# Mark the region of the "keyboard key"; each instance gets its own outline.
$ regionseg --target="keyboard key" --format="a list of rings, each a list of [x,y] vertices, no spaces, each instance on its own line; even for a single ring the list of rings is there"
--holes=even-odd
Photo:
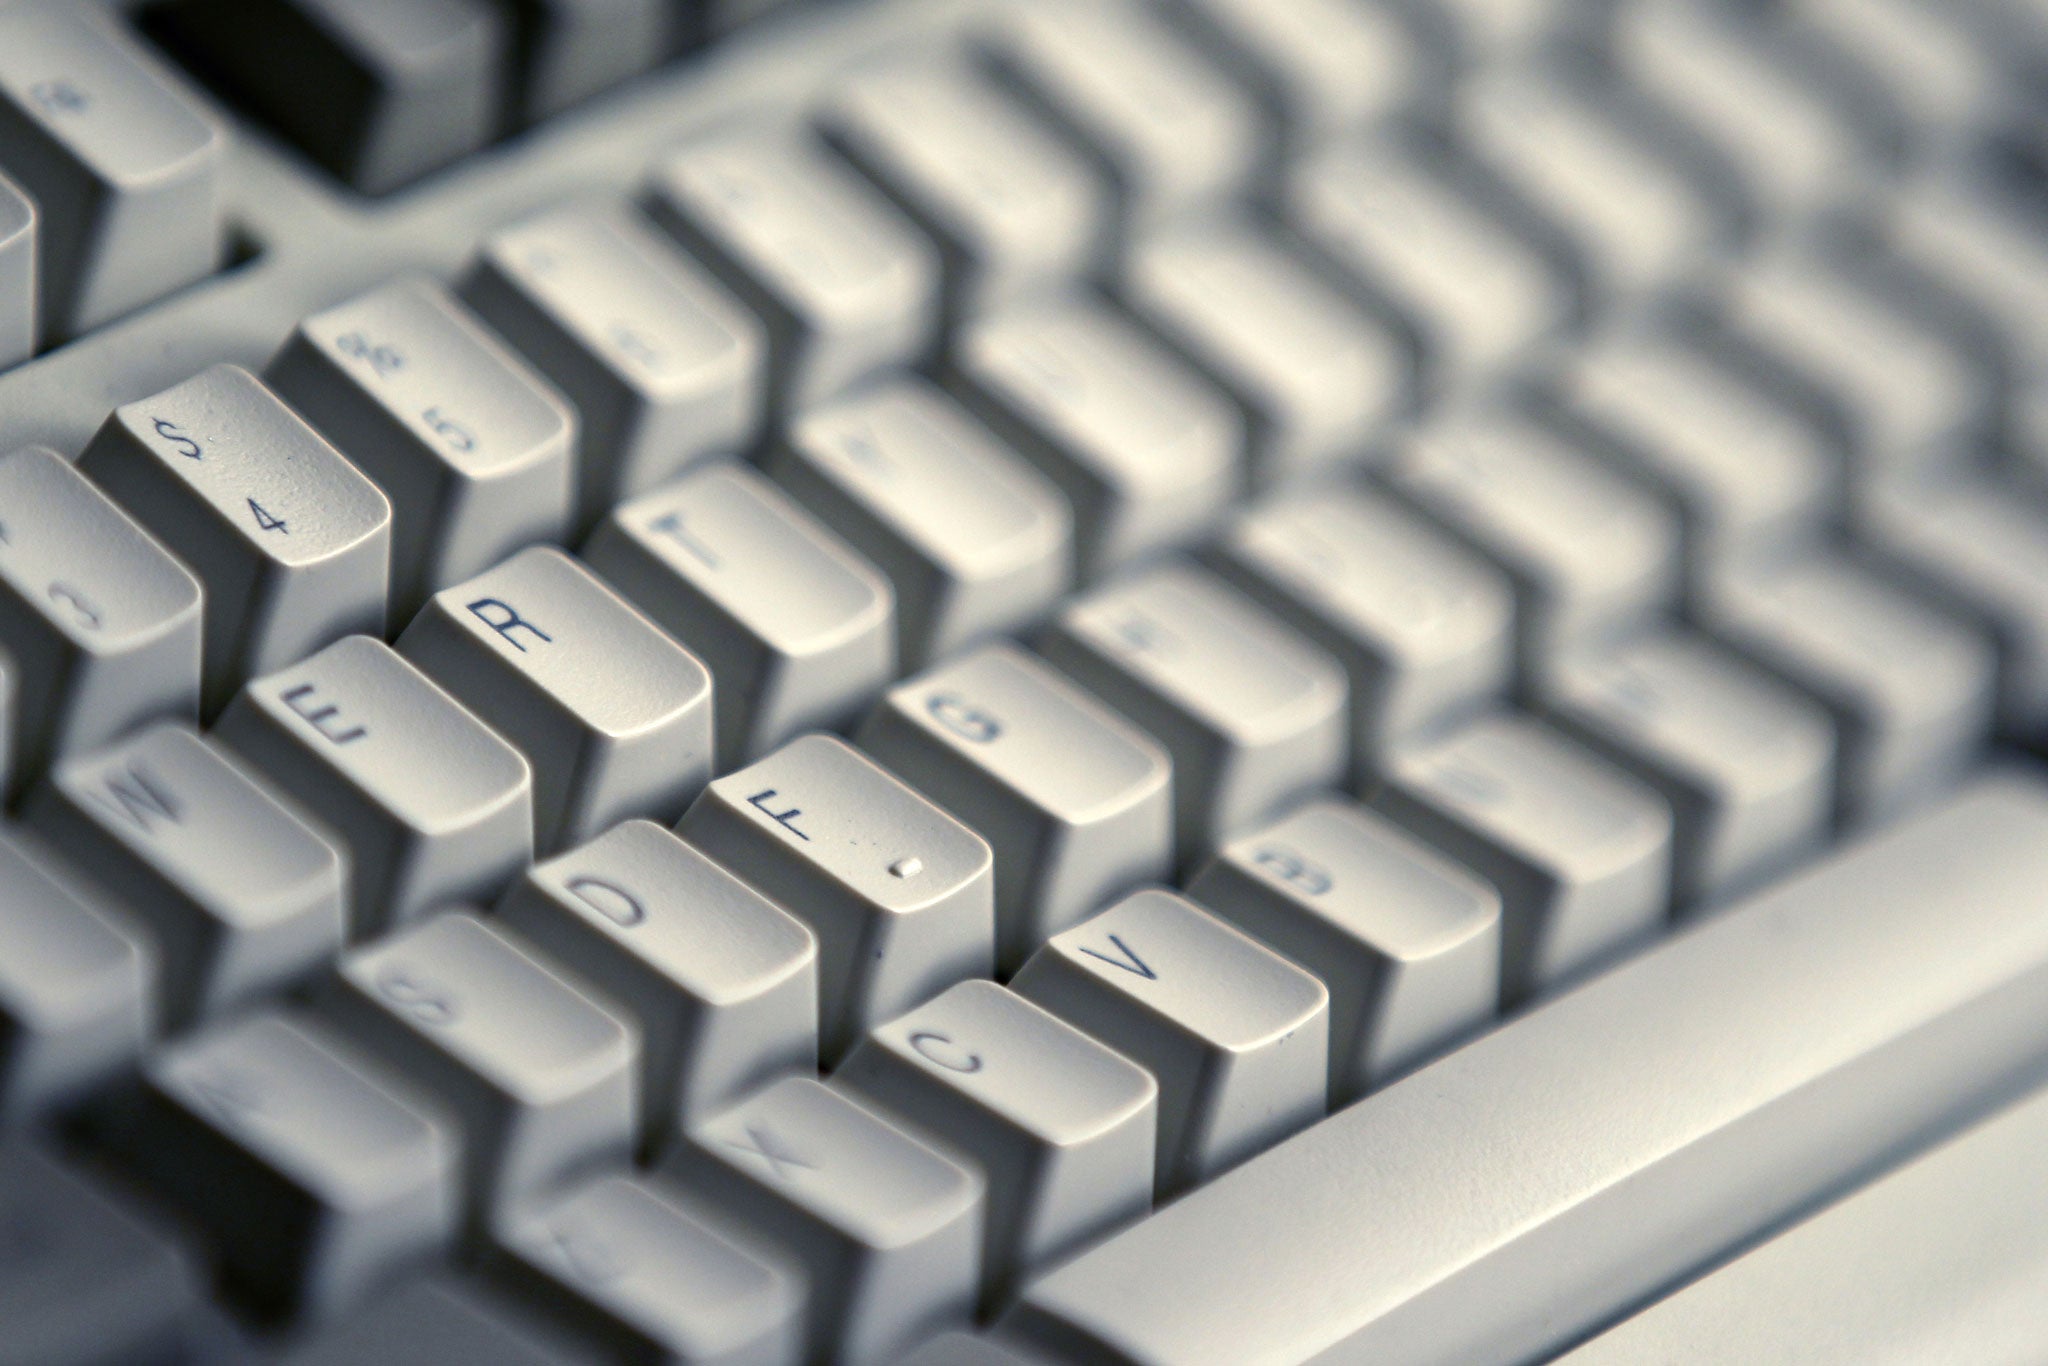
[[[0,373],[28,359],[37,347],[40,325],[37,276],[39,217],[35,204],[15,182],[0,173]]]
[[[1196,860],[1233,832],[1266,819],[1304,793],[1341,782],[1349,766],[1347,679],[1335,661],[1214,576],[1178,562],[1124,580],[1067,604],[1038,643],[1045,658],[1157,739],[1172,757],[1179,860]]]
[[[871,1026],[907,1010],[959,979],[990,975],[993,969],[994,899],[991,849],[980,837],[836,737],[814,734],[799,738],[751,766],[713,781],[676,828],[681,836],[805,922],[818,938],[822,1057],[831,1065]]]
[[[2048,1038],[2048,999],[2037,988],[2048,951],[2040,888],[2048,873],[2048,803],[2036,779],[1982,782],[1470,1044],[1081,1256],[1033,1284],[1007,1335],[1070,1356],[1225,1363],[1334,1354],[1353,1360],[1539,1360],[1661,1293],[2038,1072]],[[1813,1302],[1833,1322],[1840,1303]]]
[[[302,322],[265,370],[266,381],[384,490],[392,502],[393,616],[403,620],[433,591],[468,578],[533,540],[559,540],[568,526],[577,420],[557,396],[436,284],[408,277]]]
[[[975,34],[981,60],[994,77],[1069,141],[1113,186],[1124,225],[1162,221],[1222,201],[1245,186],[1261,150],[1259,115],[1244,93],[1169,21],[1139,7],[1068,1],[995,11]]]
[[[651,216],[721,277],[767,324],[771,357],[769,408],[778,415],[833,396],[883,371],[924,358],[937,324],[940,265],[937,249],[856,173],[800,131],[748,128],[700,138],[672,154],[657,167],[649,201]]]
[[[10,832],[0,831],[0,939],[8,948],[0,957],[0,1127],[17,1127],[80,1098],[129,1066],[155,1028],[154,958],[136,931],[91,907]]]
[[[1677,595],[1680,564],[1677,523],[1662,505],[1568,440],[1506,411],[1491,411],[1436,425],[1408,443],[1394,461],[1388,479],[1432,518],[1500,568],[1514,589],[1523,673],[1540,673],[1565,647],[1670,608]]]
[[[1104,304],[1075,298],[1023,305],[975,323],[963,336],[950,363],[948,386],[1000,436],[1041,469],[1074,505],[1077,572],[1084,579],[1192,537],[1220,513],[1240,487],[1244,433],[1240,414],[1193,370]]]
[[[1071,512],[1057,489],[945,395],[921,380],[906,377],[811,411],[793,423],[769,453],[766,466],[778,483],[890,578],[896,594],[900,662],[914,668],[991,635],[1017,630],[1041,616],[1069,585],[1073,563]]]
[[[1011,984],[1020,995],[1095,1036],[1149,1070],[1159,1082],[1156,1193],[1162,1200],[1202,1183],[1325,1114],[1328,1084],[1329,996],[1321,981],[1193,904],[1166,891],[1140,891],[1054,939],[1036,953]]]
[[[1432,396],[1469,390],[1566,325],[1572,306],[1566,282],[1532,242],[1489,214],[1414,141],[1385,135],[1330,146],[1299,163],[1290,174],[1284,197],[1287,215],[1309,241],[1377,305],[1404,320],[1417,333],[1424,390]]]
[[[704,666],[570,556],[554,548],[535,546],[474,579],[439,593],[418,613],[397,644],[401,654],[519,749],[533,766],[536,848],[547,854],[591,838],[629,816],[674,821],[710,777],[713,741],[711,677]]]
[[[177,1044],[151,1058],[129,1157],[152,1185],[204,1228],[228,1284],[265,1315],[305,1322],[334,1320],[352,1309],[368,1291],[442,1254],[455,1234],[460,1194],[458,1142],[441,1117],[313,1025],[266,1011]]]
[[[18,1142],[0,1149],[0,1323],[7,1325],[0,1358],[8,1366],[100,1366],[109,1361],[175,1359],[183,1324],[204,1293],[193,1258],[161,1230],[73,1171]]]
[[[708,666],[714,678],[716,770],[728,770],[762,755],[803,730],[841,725],[896,672],[894,603],[889,583],[824,527],[751,469],[716,464],[616,509],[583,548],[584,561]]]
[[[1431,847],[1450,855],[1499,889],[1502,903],[1501,1005],[1510,1008],[1578,979],[1654,933],[1663,923],[1670,895],[1673,816],[1662,796],[1542,724],[1519,714],[1500,712],[1476,718],[1444,736],[1392,755],[1372,805]]]
[[[515,937],[468,912],[451,910],[345,955],[319,997],[324,1014],[361,1045],[451,1107],[460,1125],[472,1232],[498,1227],[549,1186],[583,1169],[628,1161],[639,1125],[639,1032],[560,975]]]
[[[502,113],[501,71],[510,56],[509,15],[488,0],[174,0],[165,21],[173,42],[321,165],[364,193],[385,194],[480,149],[491,139]]]
[[[1996,696],[1996,664],[1991,639],[1963,620],[1945,615],[1840,551],[1817,549],[1741,565],[1713,585],[1702,612],[1703,624],[1787,684],[1810,694],[1830,711],[1838,730],[1838,816],[1845,821],[1882,820],[1943,785],[1973,757],[1991,728]]]
[[[733,1363],[795,1361],[802,1341],[805,1285],[792,1271],[753,1257],[686,1212],[661,1182],[606,1175],[586,1183],[500,1237],[506,1252],[498,1267],[524,1304],[546,1309],[619,1360]]]
[[[921,1336],[967,1321],[975,1301],[985,1186],[979,1173],[962,1167],[813,1078],[791,1076],[692,1131],[671,1157],[671,1167],[694,1194],[775,1240],[801,1263],[811,1286],[802,1355],[807,1359],[875,1363],[898,1361]]]
[[[348,846],[352,870],[351,932],[355,937],[403,923],[444,902],[489,898],[533,857],[532,781],[529,766],[521,755],[381,641],[352,635],[287,670],[253,680],[223,714],[214,735],[333,831]]]
[[[993,981],[962,981],[919,1009],[875,1029],[836,1072],[832,1082],[981,1162],[989,1180],[982,1309],[989,1314],[1006,1305],[1030,1275],[1116,1227],[1149,1212],[1153,1187],[1159,1087],[1145,1069]]]
[[[283,1359],[291,1366],[485,1366],[589,1366],[595,1359],[578,1352],[532,1322],[517,1308],[448,1273],[414,1278],[349,1317],[345,1325],[298,1348]]]
[[[1967,126],[1982,115],[1987,93],[1997,88],[1990,51],[1973,40],[1969,15],[1920,5],[1911,0],[1792,0],[1784,15],[1795,42],[1810,38],[1849,70],[1855,92],[1862,97],[1854,107],[1857,118],[1877,121],[1891,155],[1939,154],[1938,144],[1949,129]]]
[[[40,346],[67,340],[215,272],[223,252],[222,190],[227,136],[205,112],[109,23],[66,8],[16,7],[0,18],[0,161],[38,208]]]
[[[2048,258],[2026,212],[2016,212],[2003,195],[1963,176],[1926,175],[1912,179],[1873,210],[1868,228],[1878,240],[1884,261],[1902,268],[1908,278],[1988,324],[2001,347],[2002,359],[2017,375],[2036,375],[2048,366],[2048,329],[2039,324],[2048,306]]]
[[[701,266],[684,256],[628,206],[597,200],[557,209],[500,231],[486,240],[460,291],[465,302],[567,398],[576,411],[581,442],[575,522],[584,527],[614,504],[663,483],[694,462],[740,450],[752,441],[760,421],[767,344],[760,324]]]
[[[1123,297],[1135,312],[1242,409],[1247,432],[1252,481],[1263,486],[1357,462],[1375,436],[1404,413],[1412,400],[1410,360],[1404,341],[1272,241],[1270,235],[1243,219],[1225,219],[1181,227],[1146,239],[1135,247],[1123,273]]]
[[[818,946],[808,927],[700,852],[649,821],[624,822],[587,844],[530,869],[499,904],[498,918],[562,965],[603,987],[608,999],[631,1016],[643,1040],[646,1149],[725,1108],[780,1072],[816,1070],[818,1054]]]
[[[1759,884],[1815,851],[1831,832],[1834,803],[1835,731],[1827,711],[1701,635],[1655,628],[1612,643],[1564,655],[1541,685],[1544,712],[1573,738],[1661,793],[1673,810],[1673,898],[1681,913],[1712,905]]]
[[[66,753],[93,748],[153,719],[197,720],[202,646],[200,585],[186,569],[76,470],[47,448],[30,447],[0,458],[0,645],[11,654],[21,679],[15,694],[14,790]]]
[[[516,0],[510,5],[515,72],[513,83],[519,122],[535,125],[638,75],[660,60],[672,25],[671,7],[663,0]]]
[[[323,965],[343,944],[347,919],[347,865],[336,849],[219,748],[182,726],[164,725],[58,766],[28,801],[27,818],[44,839],[114,895],[146,925],[161,956],[160,991],[171,1027],[180,1028],[290,985]]]
[[[1375,815],[1347,802],[1325,799],[1307,804],[1276,823],[1232,841],[1190,882],[1188,896],[1221,918],[1321,977],[1330,991],[1330,1104],[1342,1106],[1417,1066],[1490,1023],[1496,1010],[1501,970],[1501,898],[1495,890]]]
[[[1322,648],[1342,665],[1349,678],[1356,767],[1368,772],[1395,743],[1483,706],[1507,687],[1514,661],[1514,598],[1505,576],[1411,512],[1372,492],[1346,489],[1294,494],[1265,502],[1237,518],[1222,536],[1213,559],[1218,572],[1260,605]]]
[[[1093,268],[1104,253],[1108,187],[1091,167],[963,60],[918,56],[881,59],[850,74],[827,98],[817,116],[825,138],[867,176],[939,247],[942,264],[942,313],[950,323]]]
[[[206,603],[203,705],[208,715],[217,712],[247,678],[286,666],[348,633],[383,634],[390,592],[392,507],[382,492],[260,382],[242,368],[221,364],[166,392],[114,410],[81,456],[78,467],[165,543],[203,583]]]
[[[994,850],[998,974],[1014,972],[1039,945],[1140,884],[1167,879],[1173,868],[1171,762],[1151,737],[1036,657],[1007,644],[995,644],[897,686],[871,712],[858,733],[858,743],[886,767],[979,832]]]

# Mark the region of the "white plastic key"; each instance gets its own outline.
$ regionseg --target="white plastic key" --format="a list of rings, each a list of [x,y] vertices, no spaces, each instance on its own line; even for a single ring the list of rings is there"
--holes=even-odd
[[[1501,1004],[1511,1007],[1577,978],[1646,938],[1662,925],[1669,904],[1672,815],[1662,796],[1536,720],[1506,711],[1479,716],[1443,736],[1393,754],[1372,804],[1425,843],[1455,858],[1494,885],[1502,897]]]
[[[1183,898],[1165,891],[1141,891],[1055,938],[1036,953],[1011,984],[1019,994],[1107,1043],[1151,1071],[1159,1083],[1156,1193],[1163,1200],[1208,1180],[1326,1113],[1329,1076],[1329,994],[1317,978]]]
[[[30,358],[38,345],[40,321],[38,307],[39,285],[37,276],[39,217],[34,201],[10,179],[0,173],[0,373]]]
[[[712,680],[704,666],[570,556],[552,547],[531,547],[477,578],[442,591],[423,607],[398,642],[398,651],[519,749],[533,766],[536,849],[547,854],[591,838],[630,816],[674,821],[710,777],[713,751]]]
[[[803,1357],[866,1366],[900,1361],[920,1337],[967,1321],[975,1302],[985,1187],[980,1172],[961,1167],[844,1095],[804,1076],[777,1082],[691,1132],[670,1158],[670,1167],[696,1195],[790,1250],[808,1277],[811,1295],[805,1322]]]
[[[513,935],[464,910],[441,914],[345,955],[319,997],[322,1011],[352,1038],[451,1107],[461,1127],[469,1229],[474,1233],[502,1225],[549,1187],[586,1168],[627,1162],[639,1127],[639,1031],[571,984]]]
[[[827,529],[759,475],[740,466],[713,465],[617,509],[584,547],[584,561],[708,665],[714,680],[716,767],[724,771],[755,758],[803,730],[841,724],[896,671],[894,601],[889,584]]]
[[[1158,740],[1173,758],[1178,860],[1195,861],[1234,832],[1268,818],[1300,795],[1341,782],[1350,762],[1347,681],[1336,661],[1211,573],[1175,561],[1110,585],[1065,606],[1038,644],[1047,659]]]
[[[0,458],[0,640],[20,672],[16,696],[13,780],[17,787],[41,773],[54,757],[100,745],[151,719],[197,720],[202,644],[202,589],[190,573],[109,499],[54,452],[33,446]]]
[[[385,491],[392,503],[393,614],[405,618],[432,592],[479,572],[530,541],[560,539],[570,522],[577,419],[551,388],[436,284],[408,276],[302,322],[264,371],[265,380]]]
[[[114,410],[85,450],[77,466],[164,542],[199,577],[207,597],[203,700],[208,715],[218,711],[247,678],[283,667],[349,633],[383,634],[390,591],[392,509],[383,492],[245,369],[220,364],[167,391]]]
[[[580,456],[575,521],[585,527],[617,502],[655,487],[699,460],[732,453],[749,445],[760,422],[767,348],[760,323],[709,274],[622,202],[595,200],[552,210],[504,229],[486,240],[460,291],[465,302],[555,386],[577,411]]]
[[[649,213],[766,322],[772,363],[768,386],[770,411],[779,415],[833,396],[877,374],[923,358],[936,331],[940,267],[937,249],[855,172],[800,130],[752,127],[704,135],[674,152],[658,166],[649,198]]]
[[[1141,883],[1167,879],[1173,867],[1172,761],[1151,737],[1043,661],[1009,644],[995,644],[897,686],[880,701],[858,731],[858,743],[891,771],[981,833],[994,851],[998,973],[1014,972],[1040,944]]]
[[[807,926],[690,845],[650,821],[624,821],[597,839],[528,870],[499,903],[498,918],[554,959],[602,989],[637,1025],[643,1042],[646,1148],[730,1105],[780,1072],[815,1070],[818,1056],[818,946]]]
[[[214,736],[253,764],[269,781],[326,824],[346,844],[352,860],[351,933],[358,936],[405,922],[444,902],[490,897],[533,857],[531,770],[522,756],[381,641],[352,635],[291,668],[252,681],[223,714]]]
[[[792,423],[765,463],[775,480],[888,576],[896,594],[900,663],[911,668],[944,656],[980,638],[1019,628],[1043,613],[1068,586],[1072,572],[1072,517],[1066,502],[1052,485],[948,397],[921,379],[902,378],[811,410]]]
[[[227,1279],[271,1315],[302,1323],[331,1321],[351,1311],[368,1291],[441,1256],[453,1241],[461,1203],[460,1153],[456,1134],[440,1110],[311,1021],[267,1010],[173,1045],[150,1059],[129,1158],[153,1185],[205,1228]]]
[[[1151,1208],[1160,1088],[1145,1069],[1024,998],[988,980],[961,982],[918,1009],[874,1029],[834,1074],[833,1086],[846,1088],[983,1167],[989,1181],[982,1302],[985,1313],[1006,1305],[1029,1275]]]
[[[821,1054],[829,1067],[866,1029],[915,1005],[955,981],[993,971],[994,898],[991,848],[975,833],[835,736],[802,736],[751,766],[712,782],[676,829],[680,835],[807,923],[819,940]]]
[[[1320,977],[1330,989],[1330,1097],[1333,1108],[1348,1103],[1431,1058],[1491,1022],[1497,1007],[1501,966],[1501,900],[1493,888],[1372,813],[1339,799],[1321,799],[1227,845],[1188,886],[1188,897]]]
[[[321,966],[342,946],[347,928],[347,860],[222,749],[182,726],[164,724],[107,748],[60,763],[31,796],[26,815],[41,836],[119,899],[150,930],[161,959],[160,992],[170,1025],[177,1029],[292,984]]]

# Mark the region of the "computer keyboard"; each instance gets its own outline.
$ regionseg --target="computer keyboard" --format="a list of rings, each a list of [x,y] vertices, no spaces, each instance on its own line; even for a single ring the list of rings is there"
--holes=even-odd
[[[2048,11],[2006,0],[0,0],[0,1366],[901,1362],[921,1365],[2048,1361],[2048,286],[2039,118]]]

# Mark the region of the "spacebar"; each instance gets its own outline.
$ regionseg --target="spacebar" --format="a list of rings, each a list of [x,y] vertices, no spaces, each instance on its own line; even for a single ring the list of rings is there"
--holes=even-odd
[[[1001,1331],[1069,1359],[1247,1366],[1319,1359],[1381,1363],[1523,1361],[1567,1345],[1814,1201],[1960,1122],[1967,1111],[2037,1076],[2048,1053],[2048,788],[2029,778],[1986,779],[1547,1004],[1319,1124],[1045,1276],[1030,1288]]]

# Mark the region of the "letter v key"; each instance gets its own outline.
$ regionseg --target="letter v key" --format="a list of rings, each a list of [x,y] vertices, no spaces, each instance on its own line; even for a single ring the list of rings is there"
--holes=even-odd
[[[1113,957],[1096,949],[1080,945],[1078,951],[1149,980],[1158,980],[1158,975],[1125,942],[1119,935],[1113,933],[1107,936],[1122,957]]]

